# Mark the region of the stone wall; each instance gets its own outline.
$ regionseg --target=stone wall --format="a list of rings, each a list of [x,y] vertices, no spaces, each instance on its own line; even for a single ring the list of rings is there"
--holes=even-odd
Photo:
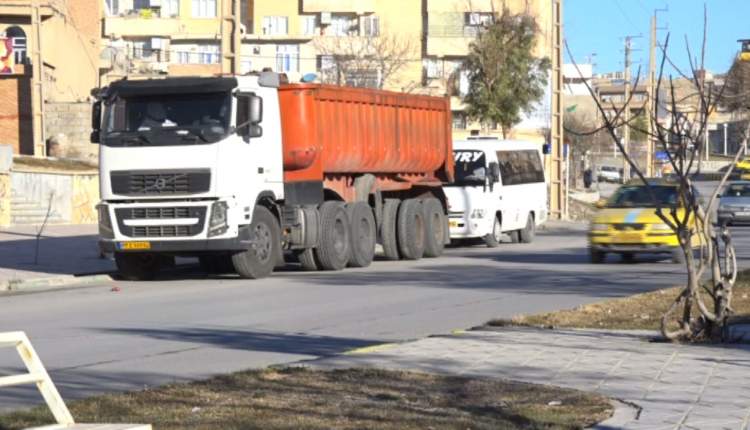
[[[99,182],[97,173],[77,172],[49,172],[19,171],[15,170],[4,176],[0,173],[0,209],[3,203],[2,192],[3,177],[8,178],[6,188],[7,202],[10,203],[11,195],[20,196],[26,200],[38,204],[43,208],[47,208],[51,201],[50,213],[55,217],[51,223],[78,224],[92,224],[98,222],[96,206],[99,202]],[[2,225],[3,214],[8,213],[6,225],[10,223],[11,207],[6,211],[0,210],[0,225]]]
[[[11,183],[9,174],[0,172],[0,226],[9,226],[11,221],[11,210],[10,206],[11,196]]]
[[[90,143],[91,123],[91,104],[87,102],[47,102],[45,106],[45,129],[48,142],[48,155],[60,158],[72,158],[95,162],[98,156],[98,146]]]

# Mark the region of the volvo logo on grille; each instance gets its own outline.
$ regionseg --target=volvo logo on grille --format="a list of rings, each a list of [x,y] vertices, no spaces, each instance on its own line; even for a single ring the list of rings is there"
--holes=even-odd
[[[153,185],[153,188],[157,190],[162,190],[166,187],[167,183],[166,179],[162,177],[156,179]]]

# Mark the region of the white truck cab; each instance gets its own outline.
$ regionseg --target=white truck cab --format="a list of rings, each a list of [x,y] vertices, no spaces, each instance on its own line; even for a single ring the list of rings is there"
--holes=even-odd
[[[449,227],[451,240],[482,238],[489,247],[497,247],[504,235],[508,235],[512,242],[532,242],[537,226],[546,221],[548,215],[547,186],[543,169],[541,144],[523,141],[490,139],[471,139],[460,141],[454,141],[455,181],[444,188],[449,206]]]

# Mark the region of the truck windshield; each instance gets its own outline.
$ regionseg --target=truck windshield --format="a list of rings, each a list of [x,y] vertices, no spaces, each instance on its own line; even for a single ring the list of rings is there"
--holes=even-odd
[[[231,97],[228,93],[166,94],[119,96],[106,105],[103,144],[114,146],[182,145],[187,144],[214,143],[228,134],[231,108]]]
[[[448,185],[455,186],[480,186],[486,184],[486,159],[484,151],[478,150],[454,150],[455,170],[455,182]]]

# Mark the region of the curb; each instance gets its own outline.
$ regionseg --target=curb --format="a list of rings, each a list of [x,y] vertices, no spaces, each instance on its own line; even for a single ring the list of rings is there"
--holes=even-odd
[[[638,421],[642,409],[637,405],[614,398],[610,398],[610,402],[614,408],[613,415],[609,418],[599,423],[587,428],[591,430],[608,430],[622,428],[626,428],[631,424]]]
[[[64,275],[51,277],[22,280],[0,281],[0,294],[4,293],[21,292],[30,292],[45,291],[57,289],[84,286],[96,283],[108,282],[113,280],[110,274],[98,274],[96,275],[86,275],[82,276],[70,275]]]

